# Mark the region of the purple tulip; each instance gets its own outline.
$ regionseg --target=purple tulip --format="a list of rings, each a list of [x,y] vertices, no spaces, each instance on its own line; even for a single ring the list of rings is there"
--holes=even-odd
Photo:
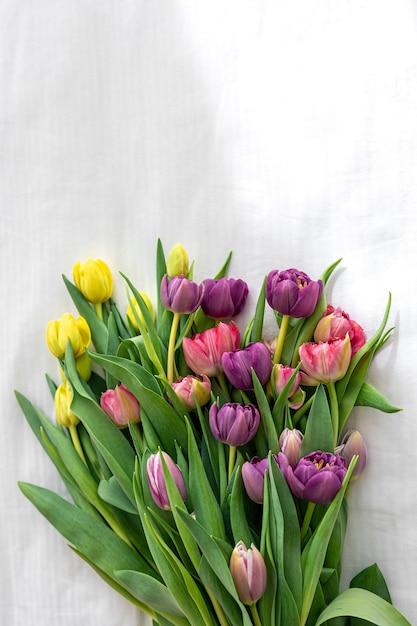
[[[348,466],[354,455],[358,455],[358,458],[350,479],[352,481],[356,480],[363,472],[367,463],[367,458],[368,456],[366,444],[360,432],[356,430],[352,429],[347,431],[342,440],[340,446],[336,447],[336,452],[342,456],[346,461]]]
[[[187,279],[183,275],[179,276],[173,276],[170,280],[166,273],[162,279],[160,289],[161,302],[165,309],[172,311],[175,313],[186,314],[192,313],[198,309],[201,303],[204,293],[204,286]]]
[[[162,454],[169,472],[173,479],[184,502],[187,496],[185,483],[180,469],[166,452],[159,452],[151,455],[148,460],[146,469],[149,487],[153,499],[159,508],[166,510],[170,510],[170,506],[163,469],[161,458]]]
[[[238,279],[232,279],[222,278],[220,279],[205,279],[203,283],[205,290],[203,299],[201,303],[202,310],[209,317],[217,319],[226,319],[234,317],[243,309],[248,293],[248,287],[245,281]]]
[[[297,464],[293,470],[286,456],[281,451],[278,456],[278,462],[281,470],[291,490],[296,497],[320,504],[330,503],[340,489],[347,470],[347,464],[345,459],[341,455],[319,451],[315,451],[303,457]]]
[[[265,472],[268,472],[268,458],[264,458],[262,459],[256,456],[249,461],[244,462],[242,466],[242,477],[245,488],[248,495],[251,500],[259,504],[263,503],[264,495],[264,484]]]
[[[211,431],[216,439],[231,446],[242,446],[249,442],[255,435],[259,425],[260,419],[260,415],[258,409],[252,404],[244,405],[236,403],[226,403],[219,410],[217,403],[213,403],[209,412],[209,420]]]
[[[292,268],[282,271],[274,270],[269,273],[267,277],[266,290],[266,299],[271,308],[283,315],[288,315],[295,318],[302,318],[309,317],[315,309],[323,290],[323,284],[321,280],[316,281],[312,281],[307,274],[298,270]]]
[[[251,605],[256,603],[264,593],[266,589],[267,579],[267,569],[263,558],[260,552],[253,544],[247,549],[243,541],[239,541],[236,545],[231,555],[229,567],[239,598],[244,604]]]
[[[232,385],[238,389],[243,390],[253,389],[252,367],[262,385],[269,380],[272,369],[271,353],[263,342],[254,342],[249,344],[244,348],[229,352],[224,353],[222,357],[222,365],[224,372]]]

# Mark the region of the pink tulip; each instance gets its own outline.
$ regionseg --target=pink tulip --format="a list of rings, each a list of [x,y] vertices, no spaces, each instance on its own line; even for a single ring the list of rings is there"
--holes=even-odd
[[[343,378],[347,371],[351,360],[351,345],[349,336],[347,333],[344,339],[330,339],[329,341],[317,343],[311,342],[302,344],[299,349],[299,355],[302,362],[302,369],[310,379],[310,384],[331,383]],[[306,384],[305,380],[302,381]]]
[[[139,403],[134,395],[128,390],[124,384],[121,384],[113,389],[109,389],[102,394],[100,400],[100,406],[115,424],[119,428],[124,428],[128,426],[129,422],[136,423],[140,420],[140,408]]]
[[[230,562],[230,570],[239,598],[243,603],[248,605],[255,604],[265,592],[267,581],[267,569],[263,557],[253,543],[250,548],[247,549],[243,541],[239,541],[233,550]]]
[[[229,324],[222,322],[216,326],[196,335],[192,338],[183,338],[183,346],[184,356],[187,364],[193,372],[201,376],[205,375],[210,377],[219,375],[223,370],[221,363],[222,355],[226,352],[234,351],[239,347],[240,337],[239,327],[232,320]]]
[[[358,323],[351,319],[348,314],[339,307],[335,308],[329,304],[324,315],[317,324],[314,334],[314,341],[321,342],[327,341],[331,338],[344,338],[348,332],[350,338],[352,351],[352,356],[365,344],[366,338],[363,328]]]
[[[286,456],[291,467],[295,467],[298,462],[301,445],[303,438],[302,432],[296,429],[292,429],[286,428],[281,434],[279,440],[279,444],[281,452]]]
[[[204,406],[210,398],[211,388],[211,382],[207,376],[203,376],[201,380],[195,376],[189,375],[188,376],[179,378],[178,380],[171,384],[171,386],[175,393],[182,401],[188,409],[196,409],[196,399],[200,407]]]

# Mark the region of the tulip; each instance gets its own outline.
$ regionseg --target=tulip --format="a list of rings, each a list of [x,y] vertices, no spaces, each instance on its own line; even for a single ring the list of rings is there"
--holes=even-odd
[[[364,440],[360,432],[351,428],[346,433],[342,439],[341,444],[335,449],[335,453],[339,454],[345,459],[348,466],[355,455],[359,456],[350,478],[351,482],[355,480],[360,476],[364,470],[367,462],[367,448]]]
[[[268,472],[268,457],[262,459],[256,456],[249,461],[244,462],[242,466],[242,477],[245,488],[248,495],[251,500],[259,504],[263,503],[264,497],[264,482],[265,472]]]
[[[254,342],[248,344],[245,348],[236,350],[232,352],[226,352],[222,357],[222,366],[225,374],[234,387],[241,390],[246,390],[253,389],[252,369],[253,369],[262,385],[268,382],[272,369],[272,364],[270,352],[263,342]]]
[[[281,434],[279,438],[279,444],[281,452],[287,457],[290,466],[294,468],[297,463],[299,459],[300,448],[303,438],[303,433],[297,429],[293,429],[285,428]]]
[[[140,406],[135,396],[128,390],[124,384],[120,384],[113,389],[109,389],[102,394],[100,400],[100,406],[118,428],[123,428],[127,427],[129,423],[134,424],[138,423],[140,419]]]
[[[107,264],[103,261],[99,259],[95,260],[89,258],[85,263],[78,261],[73,265],[73,277],[75,285],[88,301],[96,304],[105,302],[111,297],[113,290],[113,278],[110,270]]]
[[[285,365],[279,364],[274,364],[272,372],[272,377],[275,390],[278,395],[281,394],[284,388],[294,374],[295,369]],[[305,392],[301,389],[300,385],[302,381],[302,373],[298,370],[293,380],[287,393],[288,402],[291,409],[298,409],[303,405],[305,397]]]
[[[168,277],[171,278],[174,276],[187,276],[189,269],[189,262],[187,253],[183,246],[179,244],[175,244],[171,250],[168,255],[166,265]]]
[[[62,426],[69,428],[78,424],[80,420],[71,410],[70,407],[73,397],[72,388],[68,382],[64,382],[57,387],[54,398],[55,409],[57,422]]]
[[[298,498],[304,499],[317,504],[326,504],[331,502],[341,487],[347,470],[347,464],[345,459],[341,455],[319,451],[315,451],[305,456],[299,460],[294,469],[291,466],[285,454],[280,452],[278,456],[278,462],[281,470],[293,494]]]
[[[194,373],[211,377],[219,375],[223,371],[221,363],[222,355],[226,352],[235,350],[239,347],[240,337],[239,327],[232,320],[229,324],[221,322],[216,326],[196,335],[192,338],[183,337],[183,349],[185,360],[188,366]]]
[[[329,304],[324,315],[317,324],[314,334],[314,342],[326,342],[332,338],[343,338],[348,334],[350,338],[352,352],[352,356],[365,344],[366,338],[363,328],[358,323],[351,319],[347,313],[343,311],[340,307],[335,308]]]
[[[175,313],[184,314],[192,313],[199,308],[204,292],[204,287],[190,280],[186,279],[183,275],[179,276],[175,276],[169,279],[166,273],[161,281],[160,294],[162,304],[164,308]]]
[[[171,384],[172,389],[188,409],[196,409],[196,401],[199,406],[204,406],[210,398],[211,390],[211,382],[207,376],[203,376],[201,381],[197,376],[189,375],[185,377],[181,377]]]
[[[63,359],[68,341],[70,341],[75,359],[84,353],[85,349],[91,343],[91,332],[86,320],[80,316],[75,319],[70,313],[64,313],[59,320],[50,321],[47,326],[46,331],[46,342],[51,352],[58,358]]]
[[[162,464],[161,455],[162,453],[167,468],[175,483],[183,500],[186,500],[187,495],[185,483],[181,470],[167,453],[160,452],[150,455],[147,462],[146,470],[150,492],[154,501],[160,509],[170,510],[170,506]]]
[[[209,412],[209,422],[212,433],[216,439],[231,446],[242,446],[249,442],[256,435],[260,420],[260,415],[258,410],[253,404],[243,405],[236,403],[226,403],[219,409],[217,403],[213,403]]]
[[[223,278],[219,279],[207,279],[202,282],[205,288],[204,295],[201,305],[203,311],[209,317],[217,319],[225,319],[234,317],[240,313],[244,306],[248,293],[248,287],[245,281],[238,279],[232,279]]]
[[[232,552],[229,565],[231,574],[240,600],[245,604],[250,605],[254,604],[259,600],[266,590],[267,576],[266,566],[263,557],[253,542],[248,550],[243,541],[239,541]]]
[[[283,315],[287,315],[296,318],[300,318],[309,317],[315,309],[323,290],[323,284],[321,280],[316,281],[312,281],[307,274],[298,270],[292,268],[282,271],[274,270],[269,273],[267,277],[266,288],[266,299],[271,308]]]
[[[136,332],[139,332],[139,326],[137,320],[137,316],[141,323],[145,325],[144,317],[135,297],[131,295],[130,299],[130,303],[127,308],[126,312],[126,316],[133,326]],[[140,291],[139,293],[147,308],[153,320],[155,320],[155,312],[151,301],[145,292]]]
[[[343,378],[347,371],[351,360],[351,346],[348,332],[344,339],[330,339],[329,341],[317,343],[309,342],[301,345],[299,349],[299,355],[302,362],[301,368],[310,379],[310,380],[303,378],[304,384],[332,383]]]

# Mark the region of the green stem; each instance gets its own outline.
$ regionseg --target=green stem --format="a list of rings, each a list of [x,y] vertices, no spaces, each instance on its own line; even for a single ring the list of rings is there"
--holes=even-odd
[[[225,376],[223,372],[221,372],[217,375],[217,379],[222,390],[227,400],[230,400],[230,395],[229,390],[228,390]]]
[[[307,411],[310,407],[314,399],[315,395],[314,393],[303,405],[300,409],[295,412],[292,419],[293,424],[294,428],[296,425],[302,417]]]
[[[182,314],[174,312],[170,334],[168,350],[168,361],[167,372],[168,382],[171,384],[174,380],[174,362],[175,344],[176,336],[181,315]]]
[[[250,604],[250,609],[253,621],[255,626],[262,626],[259,615],[257,609],[256,604],[252,604],[251,606]]]
[[[209,596],[216,614],[216,615],[221,626],[228,626],[229,623],[220,604],[212,592],[206,587],[206,590]]]
[[[279,333],[276,339],[276,343],[274,355],[273,359],[273,363],[275,364],[279,363],[285,339],[289,324],[290,320],[290,315],[283,315],[280,328]]]
[[[229,446],[229,457],[228,478],[229,483],[230,481],[233,473],[236,457],[236,446]]]
[[[138,425],[136,422],[132,424],[131,425],[137,437],[139,444],[139,446],[142,453],[144,449],[143,436]]]
[[[95,303],[94,305],[95,311],[98,317],[102,322],[103,320],[102,303]]]
[[[339,431],[339,409],[336,391],[334,382],[327,383],[327,388],[329,393],[330,407],[331,417],[333,432],[333,439],[334,447],[336,447],[338,439]]]
[[[74,447],[84,464],[87,466],[87,464],[83,450],[81,444],[79,437],[78,432],[76,425],[71,425],[69,429],[71,437]]]
[[[128,537],[120,527],[117,521],[111,512],[102,504],[100,500],[97,499],[93,504],[114,532],[126,543],[133,548],[133,545]]]
[[[307,533],[315,507],[315,503],[309,501],[307,507],[300,532],[301,540],[302,541]]]

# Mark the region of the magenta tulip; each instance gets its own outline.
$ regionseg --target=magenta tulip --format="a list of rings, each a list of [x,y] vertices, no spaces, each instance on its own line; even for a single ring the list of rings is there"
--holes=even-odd
[[[243,390],[253,389],[252,368],[262,384],[266,384],[269,380],[272,369],[271,353],[263,342],[254,342],[248,344],[245,348],[236,350],[232,352],[226,352],[222,357],[222,366],[225,374],[232,385],[238,389]]]
[[[209,412],[209,420],[211,431],[216,439],[231,446],[242,446],[249,442],[256,435],[260,420],[260,415],[258,409],[252,404],[244,405],[236,403],[226,403],[219,409],[217,403],[213,403]]]
[[[204,287],[182,276],[173,276],[170,280],[166,273],[161,281],[160,292],[161,302],[165,309],[182,314],[189,314],[195,312],[199,307],[204,294]]]
[[[307,274],[298,270],[292,268],[282,271],[274,270],[269,273],[267,277],[266,290],[266,299],[271,308],[283,315],[288,315],[295,318],[300,318],[309,317],[315,310],[317,303],[323,292],[323,284],[321,280],[316,281],[312,281]]]
[[[278,456],[278,462],[281,470],[292,492],[296,497],[310,501],[317,504],[325,504],[331,502],[341,487],[347,470],[347,464],[345,459],[339,455],[320,451],[315,451],[301,458],[293,469],[290,464],[286,455],[280,452]]]
[[[244,462],[242,466],[242,478],[247,494],[252,501],[259,504],[263,503],[264,497],[264,484],[265,472],[268,472],[268,458],[264,458],[262,459],[256,456],[249,461]]]
[[[208,279],[202,281],[205,289],[203,299],[201,303],[202,310],[209,317],[217,319],[226,319],[234,317],[240,313],[244,306],[248,293],[248,287],[245,281],[240,279],[226,278]]]
[[[193,338],[184,337],[183,342],[183,349],[185,360],[188,366],[194,373],[202,376],[205,375],[210,377],[219,375],[223,370],[221,363],[222,355],[226,352],[235,350],[239,347],[240,337],[239,329],[235,322],[231,321],[230,323],[221,322],[215,327],[209,329],[200,334],[196,334]]]

